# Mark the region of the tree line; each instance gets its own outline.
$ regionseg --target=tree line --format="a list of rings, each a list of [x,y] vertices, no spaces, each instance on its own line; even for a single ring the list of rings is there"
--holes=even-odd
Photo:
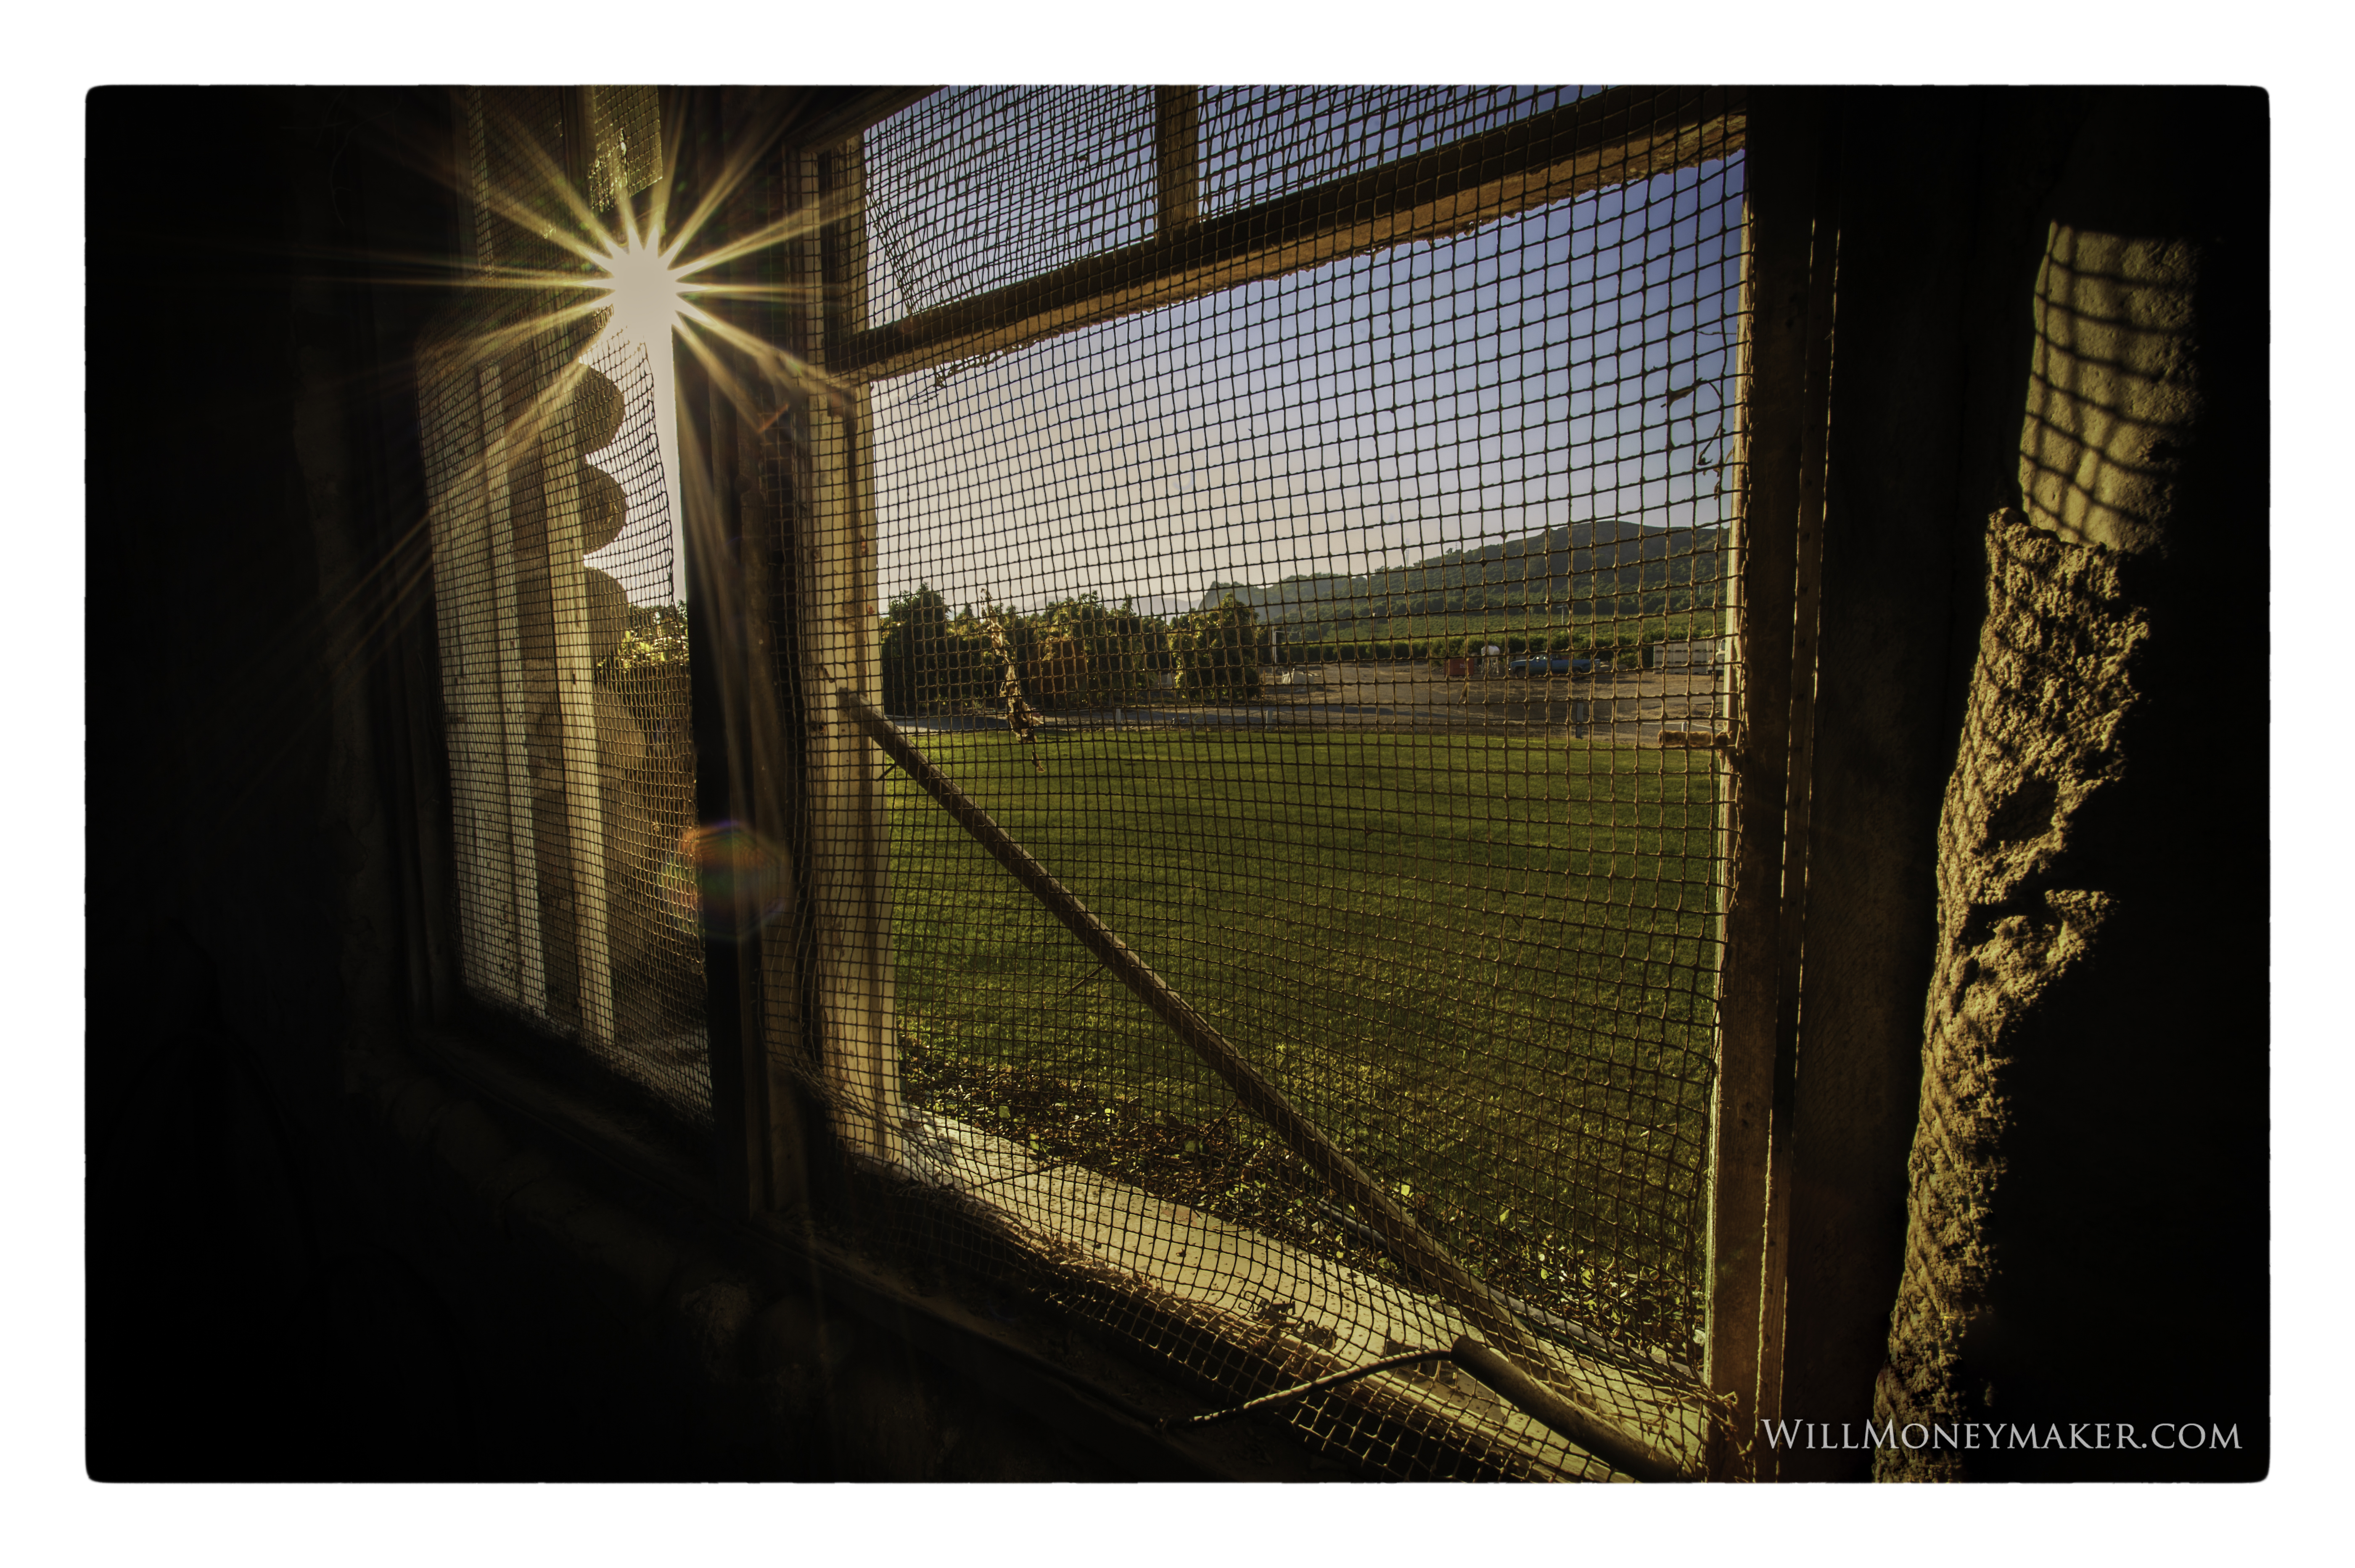
[[[941,593],[927,584],[891,602],[882,624],[881,664],[885,709],[899,714],[937,714],[994,709],[1013,694],[1040,711],[1099,709],[1172,690],[1180,699],[1231,701],[1256,698],[1273,650],[1253,610],[1228,595],[1215,607],[1167,617],[1138,612],[1129,601],[1112,606],[1092,593],[1067,598],[1029,614],[1006,605],[966,606],[952,614]]]
[[[1032,613],[995,603],[952,612],[941,594],[927,584],[891,602],[882,623],[881,671],[885,710],[904,716],[1013,711],[1015,702],[1040,712],[1095,710],[1146,699],[1230,702],[1257,699],[1268,667],[1369,661],[1427,661],[1436,666],[1494,645],[1509,655],[1541,654],[1607,660],[1625,669],[1649,664],[1655,644],[1719,635],[1717,612],[1656,604],[1629,621],[1593,623],[1582,626],[1445,625],[1412,637],[1306,635],[1297,624],[1265,624],[1254,609],[1230,592],[1210,606],[1170,616],[1138,612],[1129,601],[1112,606],[1092,593],[1061,600]]]

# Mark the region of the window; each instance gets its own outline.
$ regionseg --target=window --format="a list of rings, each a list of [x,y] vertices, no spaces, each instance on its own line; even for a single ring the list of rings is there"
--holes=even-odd
[[[946,90],[883,113],[794,119],[772,149],[741,115],[709,114],[667,198],[694,210],[713,292],[677,364],[679,432],[665,435],[659,357],[556,272],[582,215],[500,194],[570,162],[620,229],[664,168],[644,90],[476,94],[470,121],[480,271],[538,291],[485,291],[424,377],[467,985],[479,998],[565,1038],[736,1142],[751,1211],[790,1210],[916,1269],[1006,1284],[1237,1398],[1475,1332],[1687,1470],[1706,1444],[1716,1093],[1743,651],[1738,623],[1747,363],[1743,125],[1740,96],[1692,89]],[[1434,1361],[1357,1381],[1289,1408],[1314,1438],[1398,1476],[1603,1475],[1604,1465]],[[753,917],[714,929],[715,868]],[[697,713],[726,755],[687,744]]]
[[[611,304],[586,304],[564,275],[578,215],[556,199],[568,117],[587,105],[604,229],[619,237],[621,206],[655,183],[661,162],[654,90],[604,89],[570,97],[547,89],[468,93],[464,165],[473,175],[473,288],[426,353],[421,372],[464,973],[473,1000],[577,1045],[688,1124],[709,1127],[711,1111],[700,936],[678,913],[679,848],[697,821],[669,347]]]

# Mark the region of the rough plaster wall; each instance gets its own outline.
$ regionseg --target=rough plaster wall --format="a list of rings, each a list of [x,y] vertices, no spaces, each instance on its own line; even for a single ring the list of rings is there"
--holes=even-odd
[[[2030,518],[2059,539],[2133,553],[2163,547],[2178,456],[2202,411],[2194,304],[2200,283],[2200,249],[2182,237],[2139,237],[2088,232],[2057,222],[2052,229],[2033,307],[2036,343],[2020,443],[2019,482]]]
[[[1998,1309],[1992,1286],[2000,1224],[2012,1055],[2034,1046],[2040,1000],[2066,979],[2100,939],[2111,895],[2083,884],[2070,851],[2080,815],[2124,770],[2117,729],[2135,700],[2132,658],[2149,634],[2148,615],[2121,589],[2118,557],[2105,547],[2066,543],[2009,510],[1989,521],[1987,611],[1958,763],[1947,790],[1938,834],[1939,961],[1928,1002],[1919,1131],[1910,1161],[1909,1243],[1875,1420],[1955,1421],[1977,1417],[1999,1399],[1990,1388],[1970,1386],[1969,1349]],[[1879,1478],[1961,1478],[1962,1455],[1882,1453]]]
[[[2031,313],[2035,338],[2017,449],[2020,503],[1989,520],[1986,617],[1939,831],[1937,966],[1925,1009],[1920,1116],[1910,1162],[1907,1253],[1874,1409],[1879,1421],[2075,1424],[2194,1420],[2238,1428],[2231,1455],[1883,1448],[1874,1458],[1877,1479],[2247,1477],[2265,1472],[2264,784],[2263,672],[2232,657],[2265,637],[2264,119],[2261,95],[2117,92],[2090,113],[2057,191]]]

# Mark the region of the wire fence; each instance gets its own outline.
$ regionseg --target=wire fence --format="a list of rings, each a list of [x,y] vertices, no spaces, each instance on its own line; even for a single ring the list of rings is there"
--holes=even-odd
[[[910,775],[835,725],[846,771],[815,840],[819,945],[861,955],[857,999],[826,1013],[827,1083],[868,1153],[1027,1255],[1039,1293],[1239,1397],[1492,1326],[1500,1304],[1553,1374],[1665,1451],[1697,1452],[1725,777],[1738,669],[1726,593],[1738,460],[1742,175],[1736,121],[1631,122],[1596,155],[1593,90],[1114,90],[943,92],[811,161],[812,179],[857,213],[810,251],[826,297],[801,345],[844,389],[813,427],[811,489],[802,569],[818,601],[880,608],[868,644],[809,645],[805,684],[857,690],[1377,1189],[1353,1193],[1224,1070]],[[1284,1418],[1363,1463],[1401,1475],[1601,1473],[1597,1465],[1436,1361],[1298,1401]],[[861,1221],[905,1252],[977,1251],[912,1215]]]

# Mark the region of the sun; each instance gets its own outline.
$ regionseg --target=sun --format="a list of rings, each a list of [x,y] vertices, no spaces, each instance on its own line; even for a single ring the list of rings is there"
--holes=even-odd
[[[688,297],[697,291],[675,262],[656,243],[633,236],[619,240],[597,261],[604,278],[591,286],[604,295],[613,314],[607,331],[640,341],[652,348],[667,344],[673,333],[684,325],[689,315]]]
[[[750,233],[715,240],[704,230],[757,165],[750,155],[723,166],[682,220],[673,222],[666,197],[676,184],[676,172],[667,163],[653,185],[641,192],[583,192],[545,156],[538,170],[555,201],[569,208],[573,222],[549,227],[544,207],[502,194],[493,197],[492,208],[512,222],[558,244],[570,257],[554,266],[486,265],[472,282],[484,286],[539,294],[538,314],[501,331],[594,324],[584,355],[623,343],[642,348],[651,361],[659,417],[670,421],[675,354],[684,348],[724,393],[763,430],[777,416],[785,387],[832,385],[824,373],[719,308],[726,300],[767,306],[815,304],[815,287],[739,277],[736,264],[783,244],[812,238],[826,217],[815,209],[794,212]]]

